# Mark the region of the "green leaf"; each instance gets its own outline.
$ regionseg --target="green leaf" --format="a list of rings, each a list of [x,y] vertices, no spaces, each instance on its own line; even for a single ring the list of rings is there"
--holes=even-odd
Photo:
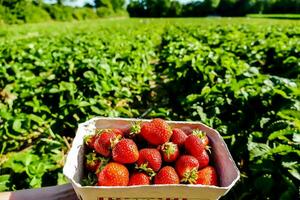
[[[44,119],[36,115],[32,114],[31,114],[27,116],[29,117],[28,118],[36,122],[36,124],[37,122],[39,126],[42,126],[44,123],[45,122]]]
[[[248,142],[248,149],[250,152],[250,160],[252,160],[257,157],[264,157],[268,156],[269,152],[270,154],[271,148],[266,144],[252,142]]]
[[[79,101],[78,107],[83,107],[90,106],[90,103],[86,101],[81,101],[80,103]]]
[[[300,144],[300,134],[293,134],[293,139],[292,139],[295,143]]]
[[[31,183],[29,183],[32,188],[40,188],[42,184],[42,178],[40,177],[33,177],[30,182]]]
[[[103,113],[103,111],[102,111],[98,108],[94,106],[91,106],[91,110],[96,114],[102,115]]]
[[[62,173],[58,173],[57,184],[60,185],[65,184],[69,182],[65,175]]]
[[[8,185],[10,182],[10,175],[6,174],[4,175],[0,175],[0,192],[6,191],[10,189],[8,186]]]
[[[24,121],[20,119],[16,119],[15,121],[14,119],[13,126],[12,127],[14,131],[21,133],[25,132],[24,131],[21,127],[22,125],[22,121]]]
[[[290,128],[286,128],[288,129],[285,129],[277,131],[274,132],[269,135],[268,140],[272,140],[277,139],[281,136],[290,135],[296,134],[300,134],[300,130]]]
[[[289,173],[295,178],[298,180],[300,180],[300,164],[296,161],[292,162],[283,162],[282,165],[283,167],[287,168]]]

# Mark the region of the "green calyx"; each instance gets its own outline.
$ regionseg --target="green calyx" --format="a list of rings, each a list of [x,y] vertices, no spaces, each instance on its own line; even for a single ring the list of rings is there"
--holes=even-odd
[[[88,163],[93,162],[98,160],[96,153],[90,153],[85,156]]]
[[[113,149],[118,142],[122,139],[122,136],[120,135],[118,135],[114,138],[110,139],[111,149]]]
[[[96,170],[96,174],[100,173],[103,169],[108,163],[110,159],[109,158],[99,157],[98,160],[99,158],[100,162],[98,169]]]
[[[93,173],[89,172],[86,177],[82,179],[81,184],[83,186],[87,186],[96,185],[98,180],[96,175]]]
[[[93,136],[94,135],[87,135],[85,136],[84,137],[84,143],[87,144],[88,144]]]
[[[103,129],[96,129],[95,134],[97,135],[101,135],[101,133],[105,130]]]
[[[193,169],[185,172],[182,179],[181,180],[182,184],[183,183],[195,184],[198,178],[198,172],[196,168]]]
[[[141,131],[141,122],[135,122],[133,123],[132,124],[130,130],[130,134],[128,135],[136,135],[140,133]]]
[[[198,129],[196,129],[192,131],[192,134],[195,135],[201,139],[202,138],[206,136],[206,133]]]
[[[96,129],[96,135],[100,135],[104,132],[113,132],[112,129]]]
[[[156,173],[152,168],[148,167],[148,163],[143,163],[145,164],[141,164],[139,167],[136,163],[135,168],[136,169],[141,172],[145,172],[150,178],[151,180],[156,174]]]
[[[169,159],[170,157],[170,155],[174,154],[176,150],[176,146],[175,144],[171,142],[168,142],[162,145],[162,151],[166,154]]]

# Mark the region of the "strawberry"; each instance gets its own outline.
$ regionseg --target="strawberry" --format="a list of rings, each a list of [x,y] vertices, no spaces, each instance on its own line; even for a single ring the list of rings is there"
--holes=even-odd
[[[180,158],[176,161],[175,168],[177,173],[182,182],[187,182],[192,184],[196,182],[199,165],[198,161],[195,157],[188,155],[183,155],[179,157]]]
[[[113,133],[117,135],[119,135],[123,137],[124,135],[124,131],[122,129],[116,128],[112,128],[108,129],[96,129],[96,135],[100,135],[105,132],[109,132]]]
[[[174,168],[170,166],[166,166],[162,168],[155,177],[154,180],[154,184],[179,184],[179,178]]]
[[[198,129],[196,132],[194,130],[193,134],[189,135],[185,142],[185,148],[188,153],[193,156],[198,160],[200,169],[207,166],[209,163],[209,157],[206,151],[207,146],[204,145],[202,141],[199,137],[198,135],[203,133],[203,132],[199,131]],[[194,134],[198,134],[196,135]]]
[[[171,142],[166,142],[168,143],[164,143],[160,148],[160,149],[162,153],[163,160],[166,162],[171,162],[176,161],[177,157],[178,159],[179,154],[179,150],[177,144],[175,144]]]
[[[201,151],[205,151],[205,147],[204,145],[198,136],[194,135],[189,135],[185,141],[184,145],[187,152],[189,154],[193,156],[201,155],[199,154],[203,152]]]
[[[160,152],[156,149],[152,148],[144,148],[139,151],[139,157],[136,163],[138,163],[137,164],[136,168],[145,172],[150,176],[154,176],[156,171],[157,172],[160,169],[162,164],[162,160]]]
[[[128,164],[133,163],[137,161],[139,156],[139,152],[137,147],[133,140],[129,139],[122,139],[113,147],[112,154],[113,160],[119,163],[124,164]]]
[[[172,132],[171,128],[164,120],[160,119],[153,119],[152,121],[143,123],[141,127],[141,133],[140,133],[145,140],[149,143],[153,145],[160,145],[165,143],[169,141],[170,137],[172,136]]]
[[[97,137],[94,144],[95,151],[105,157],[109,157],[111,154],[111,150],[112,142],[116,140],[118,139],[116,138],[122,137],[109,130],[103,130]]]
[[[204,145],[204,146],[208,146],[209,144],[209,139],[206,134],[206,133],[198,129],[196,129],[192,131],[192,134],[198,136],[201,140]]]
[[[147,146],[148,146],[148,145],[147,141],[144,140],[140,133],[141,127],[141,122],[133,122],[135,123],[131,123],[130,127],[128,129],[125,133],[125,137],[128,138],[133,139],[136,143],[138,146],[138,148],[143,148]]]
[[[98,156],[99,162],[99,164],[96,170],[95,172],[94,170],[95,174],[96,175],[98,176],[99,174],[108,163],[109,163],[110,159],[111,158],[99,157]]]
[[[116,128],[112,128],[111,131],[117,135],[119,135],[123,137],[124,136],[124,132],[120,129]]]
[[[95,172],[98,168],[100,164],[100,159],[98,158],[97,157],[96,153],[90,153],[86,155],[86,161],[85,166],[88,171],[90,171]]]
[[[105,166],[103,170],[99,173],[98,178],[98,186],[127,186],[129,181],[129,172],[127,168],[123,165],[118,163],[112,162],[111,162]]]
[[[84,142],[88,148],[93,149],[94,149],[94,145],[96,138],[97,135],[88,135],[84,137]]]
[[[196,155],[194,155],[197,160],[198,160],[199,164],[199,169],[201,169],[207,166],[208,166],[210,159],[208,154],[206,150],[203,151]]]
[[[198,171],[198,177],[196,183],[197,184],[209,185],[213,185],[217,186],[218,184],[218,179],[217,174],[215,168],[211,166],[208,166]]]
[[[161,156],[160,152],[156,149],[150,148],[144,148],[139,151],[139,157],[137,161],[137,163],[138,165],[147,164],[147,168],[148,167],[154,170],[154,171],[158,171],[160,169],[162,162]]]
[[[185,133],[185,132],[180,129],[176,128],[174,128],[173,131],[173,133],[170,139],[170,141],[176,144],[180,147],[182,147],[183,146],[185,141],[188,136]]]
[[[128,185],[130,186],[133,185],[150,185],[150,177],[144,173],[142,172],[134,172],[130,177]]]

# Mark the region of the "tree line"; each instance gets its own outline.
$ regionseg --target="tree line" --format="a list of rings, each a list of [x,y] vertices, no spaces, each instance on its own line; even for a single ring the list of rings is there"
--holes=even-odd
[[[174,0],[130,0],[129,3],[124,0],[93,0],[91,4],[86,4],[84,7],[76,8],[64,5],[65,3],[77,0],[57,0],[52,4],[47,4],[42,0],[0,0],[0,23],[2,22],[10,24],[33,22],[40,22],[50,20],[66,21],[91,19],[101,17],[117,17],[130,15],[130,17],[194,17],[209,16],[213,15],[218,16],[243,16],[249,13],[300,13],[300,0],[192,0],[187,3],[181,3],[184,1]]]
[[[127,5],[127,10],[131,17],[196,17],[213,15],[220,16],[244,16],[249,13],[259,13],[266,14],[273,13],[271,14],[280,13],[296,13],[300,14],[300,0],[201,0],[191,1],[188,3],[181,3],[180,1],[176,0],[131,0],[128,6]]]
[[[0,25],[2,21],[3,22],[9,24],[16,24],[25,23],[40,22],[52,20],[63,21],[79,20],[92,19],[102,17],[112,17],[129,16],[125,8],[125,0],[96,0],[91,4],[87,4],[82,7],[76,7],[66,6],[65,3],[77,0],[55,0],[53,4],[46,3],[42,0],[0,0]]]

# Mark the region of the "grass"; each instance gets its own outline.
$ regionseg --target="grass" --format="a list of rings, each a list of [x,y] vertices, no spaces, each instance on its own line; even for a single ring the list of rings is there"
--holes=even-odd
[[[254,18],[266,18],[281,19],[290,19],[299,20],[300,18],[300,14],[248,14],[247,17]]]
[[[232,17],[216,18],[170,18],[156,19],[150,18],[121,18],[88,20],[84,21],[61,22],[53,21],[40,23],[36,23],[17,25],[12,25],[0,24],[0,40],[27,39],[33,38],[37,38],[42,35],[47,35],[52,36],[59,35],[65,32],[70,32],[74,31],[79,32],[84,32],[90,29],[90,31],[99,29],[99,26],[116,26],[131,25],[133,26],[138,23],[156,23],[166,24],[170,23],[183,24],[208,24],[206,25],[214,24],[218,24],[222,25],[227,24],[244,24],[263,25],[282,24],[283,20],[286,24],[290,24],[298,26],[300,25],[300,21],[296,20],[290,20],[287,18],[284,20],[280,19],[260,18],[259,15],[249,15],[250,18],[246,17],[230,18]],[[294,15],[295,19],[300,15]]]

